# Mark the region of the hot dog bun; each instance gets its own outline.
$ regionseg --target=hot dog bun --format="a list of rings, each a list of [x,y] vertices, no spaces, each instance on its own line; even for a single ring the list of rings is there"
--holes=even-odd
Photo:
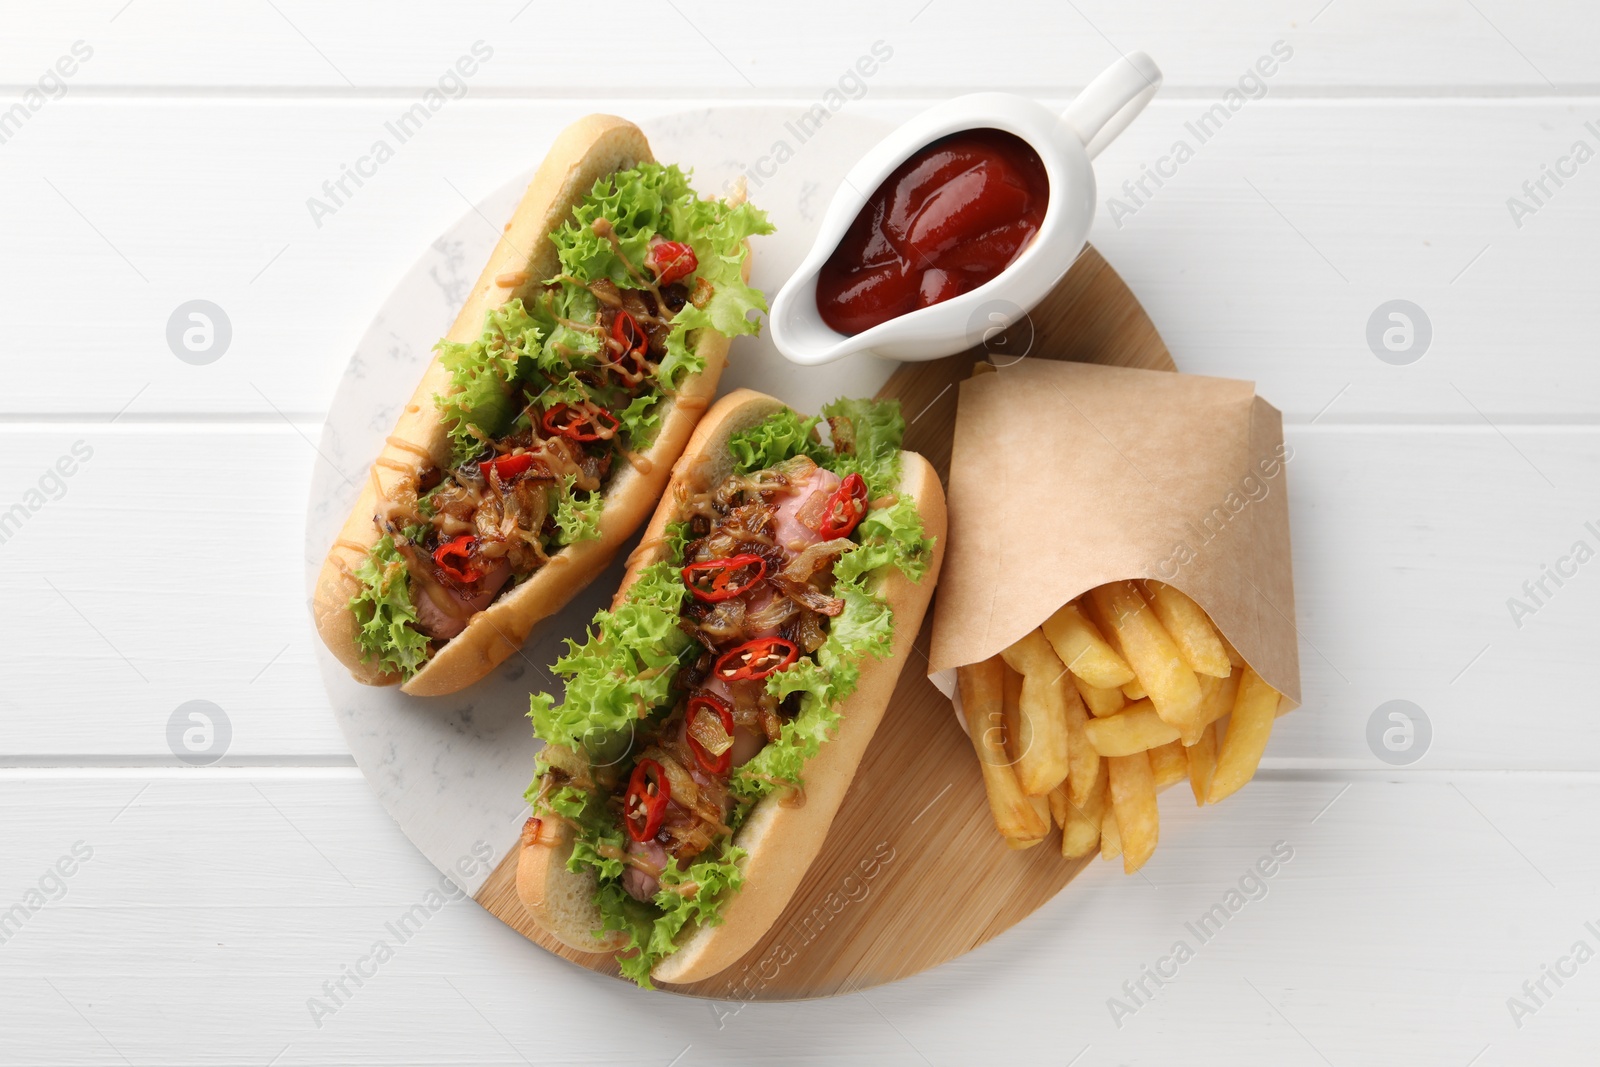
[[[715,392],[730,340],[710,329],[692,335],[694,348],[705,361],[705,371],[687,377],[675,395],[665,398],[658,434],[636,465],[620,459],[606,490],[598,538],[566,546],[522,584],[502,594],[438,651],[401,689],[410,695],[429,696],[452,693],[481,678],[520,647],[534,624],[556,611],[606,567],[622,543],[646,517],[665,486],[671,466]],[[453,342],[471,342],[480,336],[487,312],[517,297],[527,297],[560,270],[556,247],[547,235],[562,225],[598,178],[654,159],[643,133],[632,123],[613,115],[589,115],[568,127],[556,138],[446,338]],[[357,620],[347,605],[360,586],[351,573],[381,536],[373,520],[377,499],[374,478],[387,496],[408,482],[414,487],[425,451],[435,465],[447,470],[452,456],[448,428],[433,399],[449,390],[450,374],[435,357],[403,411],[321,571],[314,594],[313,616],[324,643],[361,683],[391,685],[402,679],[365,661],[357,641]]]
[[[920,583],[913,583],[891,566],[876,576],[894,616],[892,654],[861,663],[858,689],[842,703],[839,730],[805,766],[804,804],[785,807],[775,795],[759,801],[734,839],[746,851],[744,887],[723,907],[723,924],[686,931],[677,952],[658,963],[651,973],[655,981],[674,985],[702,980],[730,966],[754,946],[778,918],[817,855],[885,709],[920,627],[938,577],[946,531],[945,497],[935,470],[921,455],[903,451],[900,496],[915,500],[926,535],[935,539],[932,560]],[[517,894],[536,922],[560,942],[581,951],[600,952],[619,946],[621,936],[599,941],[591,935],[602,923],[593,899],[596,883],[591,871],[574,875],[564,866],[573,846],[571,829],[550,819],[535,827],[532,819],[519,848]],[[664,535],[685,494],[717,484],[733,470],[728,443],[733,435],[758,423],[785,405],[770,397],[742,388],[721,399],[704,417],[674,468],[672,482],[630,563],[614,608],[643,569],[660,560],[667,550]],[[551,750],[551,762],[575,758],[563,750]]]

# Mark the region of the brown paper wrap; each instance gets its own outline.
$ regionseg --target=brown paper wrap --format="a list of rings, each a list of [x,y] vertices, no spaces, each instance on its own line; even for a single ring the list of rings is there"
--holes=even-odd
[[[949,539],[936,602],[929,675],[947,694],[954,689],[954,668],[996,655],[1079,594],[1109,581],[1154,578],[1180,589],[1200,605],[1248,663],[1285,697],[1279,713],[1297,707],[1301,699],[1285,470],[1293,455],[1283,442],[1280,412],[1255,394],[1251,382],[1079,363],[1028,359],[961,383],[948,489]]]

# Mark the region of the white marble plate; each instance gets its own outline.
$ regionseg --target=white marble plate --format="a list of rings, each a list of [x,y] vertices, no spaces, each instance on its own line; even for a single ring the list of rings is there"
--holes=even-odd
[[[472,894],[516,841],[527,807],[523,798],[538,747],[526,718],[529,693],[555,687],[547,666],[560,654],[562,639],[579,635],[598,608],[609,601],[620,578],[624,548],[616,563],[563,611],[535,629],[521,651],[488,677],[453,697],[409,698],[394,688],[363,687],[316,641],[330,705],[359,767],[399,826],[433,864]],[[350,510],[368,469],[431,356],[432,345],[448,328],[531,175],[531,165],[461,217],[428,248],[381,307],[349,361],[323,429],[308,505],[305,549],[306,589],[312,589],[328,546]],[[755,241],[753,283],[772,295],[808,251],[817,222],[847,169],[887,128],[881,123],[836,113],[816,133],[800,144],[787,109],[729,107],[666,116],[642,124],[658,159],[694,168],[694,185],[702,194],[718,192],[782,140],[793,149],[793,155],[750,189],[750,199],[768,212],[778,232]],[[789,365],[764,337],[737,339],[721,389],[748,386],[773,394],[808,413],[838,395],[873,395],[893,367],[864,356],[814,369]],[[490,865],[460,862],[481,842],[494,852]]]

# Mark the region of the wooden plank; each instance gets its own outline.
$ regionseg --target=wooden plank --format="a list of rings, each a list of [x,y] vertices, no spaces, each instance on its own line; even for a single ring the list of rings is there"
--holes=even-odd
[[[15,607],[0,624],[11,688],[0,699],[5,755],[72,760],[132,755],[168,759],[167,720],[182,703],[199,699],[214,702],[231,722],[233,757],[340,756],[347,752],[317,679],[300,549],[313,448],[300,434],[315,435],[316,426],[214,425],[177,429],[119,422],[106,424],[9,426],[0,431],[0,594]]]
[[[1203,144],[1193,131],[1205,102],[1173,102],[1142,117],[1096,161],[1102,199],[1091,238],[1129,281],[1186,371],[1251,379],[1294,422],[1327,421],[1594,422],[1596,411],[1585,398],[1600,380],[1570,390],[1559,383],[1589,366],[1587,337],[1600,327],[1600,311],[1577,309],[1561,278],[1586,276],[1572,254],[1600,239],[1600,184],[1581,175],[1558,190],[1548,180],[1536,214],[1512,217],[1510,197],[1531,206],[1522,185],[1571,153],[1577,140],[1600,146],[1585,124],[1600,117],[1589,101],[1486,103],[1482,105],[1317,104],[1269,99],[1243,110]],[[1381,361],[1368,340],[1369,323],[1382,305],[1399,298],[1422,307],[1432,339],[1409,365]],[[1498,146],[1476,165],[1456,164],[1451,146],[1483,137]],[[1182,140],[1196,153],[1158,188],[1150,168],[1173,169],[1173,147]]]
[[[196,772],[146,785],[134,772],[117,780],[0,777],[0,911],[14,903],[79,839],[94,847],[61,896],[0,946],[0,997],[10,1009],[0,1064],[123,1063],[105,1039],[135,1063],[196,1063],[195,1048],[226,1049],[228,1062],[339,1063],[639,1063],[641,1041],[697,1063],[746,1064],[788,1055],[849,1063],[969,1062],[1064,1063],[1092,1044],[1081,1062],[1165,1062],[1178,1033],[1193,1063],[1319,1063],[1284,1018],[1335,1062],[1467,1062],[1488,1043],[1500,1062],[1565,1062],[1590,1039],[1593,1005],[1586,969],[1516,1029],[1505,1000],[1583,937],[1600,884],[1600,830],[1592,819],[1549,817],[1600,806],[1600,781],[1538,774],[1435,776],[1405,771],[1355,780],[1257,780],[1218,810],[1198,810],[1174,792],[1163,796],[1164,841],[1142,879],[1097,862],[1064,894],[978,952],[925,975],[861,995],[786,1008],[630,994],[535,949],[475,907],[450,902],[403,944],[388,930],[437,884],[438,872],[408,845],[358,777],[293,780]],[[1279,841],[1294,851],[1251,895],[1203,944],[1187,927],[1227,897]],[[1195,956],[1119,1026],[1107,1006],[1183,938]],[[394,954],[317,1023],[306,1005],[383,940]],[[921,842],[928,814],[869,886],[871,895],[893,891],[900,857]],[[346,885],[312,846],[339,864],[356,886]],[[857,900],[832,920],[847,923]]]
[[[581,40],[593,29],[583,9],[514,3],[464,14],[413,0],[391,5],[386,18],[376,21],[358,9],[293,0],[267,5],[214,5],[198,13],[174,0],[140,0],[136,10],[111,1],[96,6],[45,7],[7,34],[0,60],[12,84],[52,65],[76,38],[90,41],[96,53],[71,82],[76,87],[316,88],[327,92],[423,89],[435,82],[479,38],[495,48],[494,56],[471,80],[472,89],[560,98],[596,89],[694,98],[744,92],[822,94],[878,39],[894,49],[891,59],[866,82],[874,92],[948,95],[974,86],[1058,93],[1082,83],[1115,56],[1114,47],[1146,49],[1159,60],[1177,91],[1219,91],[1235,82],[1276,39],[1290,40],[1296,48],[1293,81],[1321,91],[1550,91],[1546,76],[1559,86],[1594,84],[1592,55],[1599,33],[1592,8],[1573,0],[1528,7],[1482,2],[1482,12],[1443,0],[1347,0],[1332,12],[1240,0],[1198,7],[1172,0],[1135,9],[1100,0],[1067,7],[1036,0],[999,0],[974,27],[968,11],[906,2],[865,9],[846,0],[824,0],[798,20],[765,16],[731,0],[702,0],[665,12],[640,0],[618,0],[616,19],[650,26],[654,47],[674,59],[674,79],[652,78],[647,64],[625,64],[597,79],[592,53],[551,43]],[[984,53],[952,67],[948,42],[974,33]]]
[[[1099,160],[1101,204],[1092,239],[1138,294],[1186,371],[1253,379],[1292,423],[1421,419],[1467,424],[1600,419],[1600,363],[1588,357],[1600,312],[1589,291],[1590,252],[1600,240],[1600,183],[1585,169],[1518,230],[1505,203],[1600,117],[1586,100],[1420,102],[1268,100],[1246,107],[1131,216],[1110,219],[1110,200],[1162,158],[1208,103],[1161,97]],[[436,236],[520,167],[532,165],[552,133],[582,109],[602,106],[646,120],[676,105],[656,100],[532,102],[468,98],[445,109],[333,215],[314,225],[305,202],[362,155],[394,113],[394,101],[103,101],[65,97],[7,143],[0,178],[13,271],[8,278],[9,389],[0,397],[0,418],[63,414],[187,419],[216,413],[321,417],[348,356],[396,282]],[[1410,367],[1384,364],[1366,346],[1366,322],[1381,303],[1400,297],[1422,305],[1435,328],[1431,351]],[[181,363],[166,346],[166,323],[177,305],[198,297],[221,304],[235,328],[231,350],[208,367]],[[464,245],[435,256],[441,279],[480,261],[495,225],[470,216]],[[750,160],[802,103],[793,101],[755,112],[739,144]],[[866,99],[831,121],[902,120],[921,105]],[[522,159],[480,150],[511,123],[522,133]],[[740,339],[733,366],[778,358],[766,340]],[[75,212],[74,206],[150,279],[148,286]],[[772,184],[753,195],[800,217],[820,204],[771,203]],[[95,277],[94,301],[59,280]],[[99,181],[104,156],[118,159],[118,182]],[[784,273],[768,274],[758,246],[757,275],[771,289]],[[172,181],[172,160],[186,160],[185,180]],[[83,373],[61,374],[62,357]]]

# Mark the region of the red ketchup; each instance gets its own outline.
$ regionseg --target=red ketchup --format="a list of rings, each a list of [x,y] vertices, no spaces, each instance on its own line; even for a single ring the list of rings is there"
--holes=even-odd
[[[1020,137],[991,128],[961,132],[934,142],[909,158],[872,194],[818,275],[817,306],[824,321],[837,332],[853,335],[914,310],[950,299],[992,280],[1020,254],[1040,228],[1049,198],[1048,176],[1036,152]]]

